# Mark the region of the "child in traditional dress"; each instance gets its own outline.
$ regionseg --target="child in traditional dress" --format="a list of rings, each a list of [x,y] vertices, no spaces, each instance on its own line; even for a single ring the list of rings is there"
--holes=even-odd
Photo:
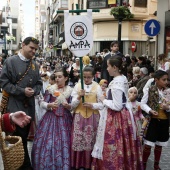
[[[41,101],[43,101],[44,98],[41,92],[40,93],[40,94],[36,96],[35,97],[35,107],[36,115],[35,113],[36,126],[38,126],[38,124],[42,117],[46,112],[46,109],[44,109],[40,107]],[[49,80],[49,84],[46,89],[47,90],[53,85],[56,83],[55,80],[55,74],[51,74]]]
[[[109,73],[109,75],[114,77],[110,83],[107,92],[107,98],[101,97],[100,101],[101,100],[107,109],[107,113],[106,111],[107,116],[105,132],[104,139],[103,156],[103,160],[99,164],[97,170],[136,170],[143,170],[142,157],[142,152],[140,143],[140,139],[137,135],[135,140],[135,133],[136,135],[135,124],[133,114],[129,112],[126,105],[128,98],[128,82],[126,77],[122,73],[123,70],[122,65],[122,59],[118,56],[114,56],[107,60],[107,66],[108,64],[107,70]]]
[[[34,170],[40,170],[44,169],[49,170],[71,170],[71,157],[70,153],[71,147],[71,138],[72,116],[70,111],[70,107],[68,103],[71,96],[72,88],[67,85],[68,81],[68,74],[65,68],[57,68],[55,74],[56,79],[56,83],[47,89],[45,93],[44,99],[41,103],[41,107],[47,110],[45,114],[42,118],[39,123],[35,136],[32,149],[32,164]]]
[[[128,103],[130,110],[132,113],[135,121],[136,135],[139,136],[140,136],[141,129],[142,125],[142,121],[144,118],[143,113],[142,115],[142,111],[140,107],[140,102],[139,102],[136,100],[138,95],[138,91],[136,87],[131,87],[130,89],[129,87],[128,94]]]
[[[98,110],[103,109],[103,105],[99,100],[99,99],[103,94],[103,93],[99,84],[93,81],[94,75],[94,70],[92,67],[86,66],[83,71],[84,86],[84,90],[81,89],[81,86],[80,82],[77,83],[72,93],[72,100],[71,105],[74,110],[73,119],[72,133],[71,138],[72,138],[71,149],[71,167],[74,169],[78,169],[82,168],[87,169],[91,169],[92,158],[91,153],[93,149],[95,142],[98,125],[99,121],[100,115]],[[83,104],[82,97],[83,95],[84,97],[85,101]]]
[[[99,85],[100,85],[103,92],[103,95],[106,96],[106,92],[108,84],[108,81],[104,79],[102,79],[101,81],[100,79]]]
[[[165,71],[159,70],[157,71],[156,71],[154,75],[155,85],[153,85],[148,89],[144,90],[144,95],[141,101],[141,107],[146,113],[150,114],[150,121],[148,125],[147,131],[145,132],[146,134],[144,137],[143,159],[144,168],[146,169],[146,167],[147,161],[151,151],[151,147],[154,146],[154,170],[160,170],[159,163],[161,155],[162,150],[162,146],[166,146],[168,145],[169,135],[169,122],[168,115],[165,113],[170,109],[168,103],[164,103],[164,91],[166,88],[168,80],[168,75]]]

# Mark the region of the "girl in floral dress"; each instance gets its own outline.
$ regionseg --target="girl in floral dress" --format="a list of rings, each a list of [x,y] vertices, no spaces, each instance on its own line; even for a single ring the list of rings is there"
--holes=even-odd
[[[84,86],[84,90],[81,89],[81,84],[77,83],[72,93],[72,100],[71,105],[74,110],[73,121],[72,133],[71,138],[71,167],[74,169],[81,169],[79,168],[89,169],[91,168],[92,158],[91,153],[95,143],[96,135],[99,121],[100,115],[98,110],[103,109],[103,105],[99,100],[99,99],[103,94],[101,88],[99,84],[93,81],[94,75],[94,69],[91,67],[86,66],[83,71]],[[85,101],[83,104],[82,97],[83,95],[85,99]]]
[[[105,170],[143,170],[142,159],[142,155],[140,142],[140,138],[136,136],[136,141],[135,138],[135,124],[133,114],[128,111],[127,107],[128,107],[127,103],[128,95],[128,82],[125,76],[121,74],[122,68],[122,60],[118,56],[110,58],[107,62],[109,75],[115,78],[110,82],[107,92],[107,100],[103,97],[100,99],[103,103],[107,109],[107,116],[105,134],[104,138],[103,157],[103,162],[102,160],[98,169]]]
[[[72,116],[69,110],[70,108],[69,103],[68,105],[69,100],[72,90],[67,84],[68,80],[68,74],[64,68],[58,68],[55,73],[56,79],[56,83],[47,89],[45,94],[44,101],[41,102],[41,107],[47,110],[47,111],[40,121],[36,132],[33,144],[32,151],[32,160],[33,170],[70,170],[71,167],[70,162],[71,164],[70,156],[71,136]]]

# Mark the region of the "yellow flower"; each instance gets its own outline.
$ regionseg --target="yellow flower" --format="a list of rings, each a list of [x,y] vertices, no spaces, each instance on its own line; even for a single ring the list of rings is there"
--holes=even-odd
[[[32,64],[32,70],[35,70],[35,66],[36,65]]]

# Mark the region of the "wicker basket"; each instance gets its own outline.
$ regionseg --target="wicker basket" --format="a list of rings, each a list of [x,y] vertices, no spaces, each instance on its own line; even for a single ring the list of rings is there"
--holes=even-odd
[[[7,136],[4,138],[2,134],[1,124],[0,127],[0,141],[2,156],[4,166],[4,170],[16,170],[23,164],[24,158],[24,152],[23,145],[21,137],[17,136]],[[8,142],[8,146],[7,144]],[[13,145],[10,145],[11,144]]]

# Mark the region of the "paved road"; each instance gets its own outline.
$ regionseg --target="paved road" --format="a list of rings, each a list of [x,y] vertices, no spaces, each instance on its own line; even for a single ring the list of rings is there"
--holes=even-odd
[[[162,153],[160,164],[160,168],[163,170],[170,170],[170,140],[168,146],[169,147],[164,147]],[[148,162],[147,170],[153,170],[153,164],[154,162],[153,149],[152,152]]]
[[[164,170],[170,170],[170,141],[168,147],[164,147],[163,150],[161,159],[160,164],[161,169]],[[152,152],[150,156],[148,161],[147,170],[154,170],[153,168],[154,158],[153,153],[153,149]],[[32,143],[33,142],[28,142],[29,153],[31,153]]]

